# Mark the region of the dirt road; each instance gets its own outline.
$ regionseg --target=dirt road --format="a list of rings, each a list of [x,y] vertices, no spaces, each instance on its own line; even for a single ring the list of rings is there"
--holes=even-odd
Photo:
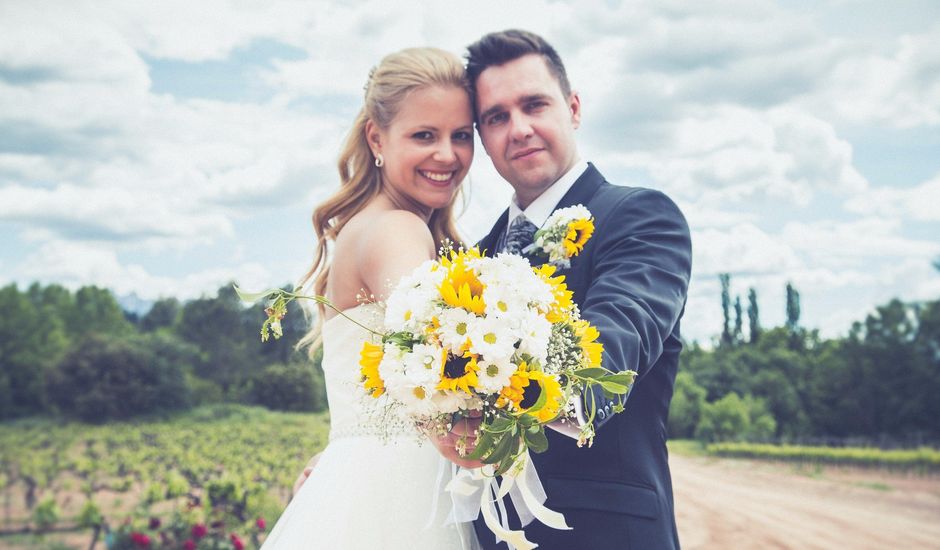
[[[801,473],[794,466],[753,461],[680,456],[673,454],[670,458],[673,476],[677,520],[682,546],[685,550],[740,549],[940,549],[940,480],[937,476],[925,477],[873,472],[830,469],[821,472]]]

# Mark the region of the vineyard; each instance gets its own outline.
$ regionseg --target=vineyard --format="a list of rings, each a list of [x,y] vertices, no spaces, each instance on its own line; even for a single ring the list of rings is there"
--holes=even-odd
[[[329,424],[326,414],[274,413],[264,409],[235,405],[201,407],[171,420],[101,425],[75,424],[33,419],[0,424],[0,507],[0,548],[88,548],[92,546],[118,548],[240,548],[257,546],[286,504],[293,481],[308,459],[326,444]]]

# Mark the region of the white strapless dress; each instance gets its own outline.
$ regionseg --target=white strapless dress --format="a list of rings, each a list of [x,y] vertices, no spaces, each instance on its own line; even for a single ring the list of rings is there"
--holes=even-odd
[[[415,430],[405,418],[387,412],[384,396],[378,399],[365,396],[360,384],[359,354],[363,341],[370,337],[367,331],[338,314],[323,325],[323,366],[331,420],[330,441],[310,476],[292,500],[266,539],[262,550],[336,549],[469,550],[479,548],[471,524],[445,523],[451,507],[451,498],[442,488],[450,478],[451,467],[429,442],[422,443]],[[345,310],[345,314],[370,327],[381,327],[381,308],[371,303]]]

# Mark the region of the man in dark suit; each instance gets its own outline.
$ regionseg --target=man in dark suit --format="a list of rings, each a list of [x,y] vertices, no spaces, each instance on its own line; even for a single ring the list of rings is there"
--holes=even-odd
[[[548,497],[546,506],[562,513],[573,530],[555,530],[535,521],[525,528],[527,538],[545,549],[678,549],[666,441],[666,423],[681,346],[679,322],[684,309],[691,268],[691,247],[688,227],[680,211],[668,197],[655,190],[610,185],[594,166],[579,159],[575,138],[581,115],[579,95],[571,91],[563,64],[554,49],[538,35],[513,29],[487,35],[468,48],[468,73],[474,88],[477,122],[482,142],[497,171],[515,188],[514,200],[479,246],[489,254],[525,249],[535,231],[555,209],[578,204],[585,205],[595,218],[595,233],[567,269],[561,270],[583,317],[599,329],[604,348],[603,366],[614,371],[632,370],[639,373],[620,414],[614,414],[621,404],[596,393],[595,439],[592,447],[580,447],[564,426],[548,431],[549,450],[532,456]],[[505,543],[496,544],[493,534],[478,520],[477,531],[484,548],[506,548]],[[519,528],[514,512],[509,510],[510,528]]]

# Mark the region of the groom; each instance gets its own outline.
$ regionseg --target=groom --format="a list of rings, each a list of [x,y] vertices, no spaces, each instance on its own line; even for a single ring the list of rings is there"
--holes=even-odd
[[[595,218],[595,233],[563,273],[584,318],[598,328],[604,347],[603,366],[614,371],[633,370],[639,374],[620,414],[614,414],[618,404],[597,393],[596,436],[593,446],[579,448],[574,437],[548,429],[549,450],[532,456],[548,497],[546,506],[563,514],[573,530],[555,530],[535,521],[526,527],[526,537],[544,549],[678,549],[666,445],[666,423],[681,346],[679,323],[685,304],[691,264],[690,236],[686,222],[675,204],[659,191],[610,185],[594,165],[580,160],[574,135],[581,118],[580,96],[571,91],[564,67],[556,51],[542,38],[526,31],[510,30],[486,35],[468,48],[468,74],[475,92],[476,119],[482,142],[497,171],[516,190],[512,202],[479,246],[490,254],[509,249],[516,252],[532,242],[532,234],[555,209],[583,203]],[[506,548],[505,543],[496,544],[492,533],[478,519],[476,529],[484,548]],[[461,460],[447,447],[441,452],[459,464]],[[509,511],[510,528],[520,528],[513,511]]]

